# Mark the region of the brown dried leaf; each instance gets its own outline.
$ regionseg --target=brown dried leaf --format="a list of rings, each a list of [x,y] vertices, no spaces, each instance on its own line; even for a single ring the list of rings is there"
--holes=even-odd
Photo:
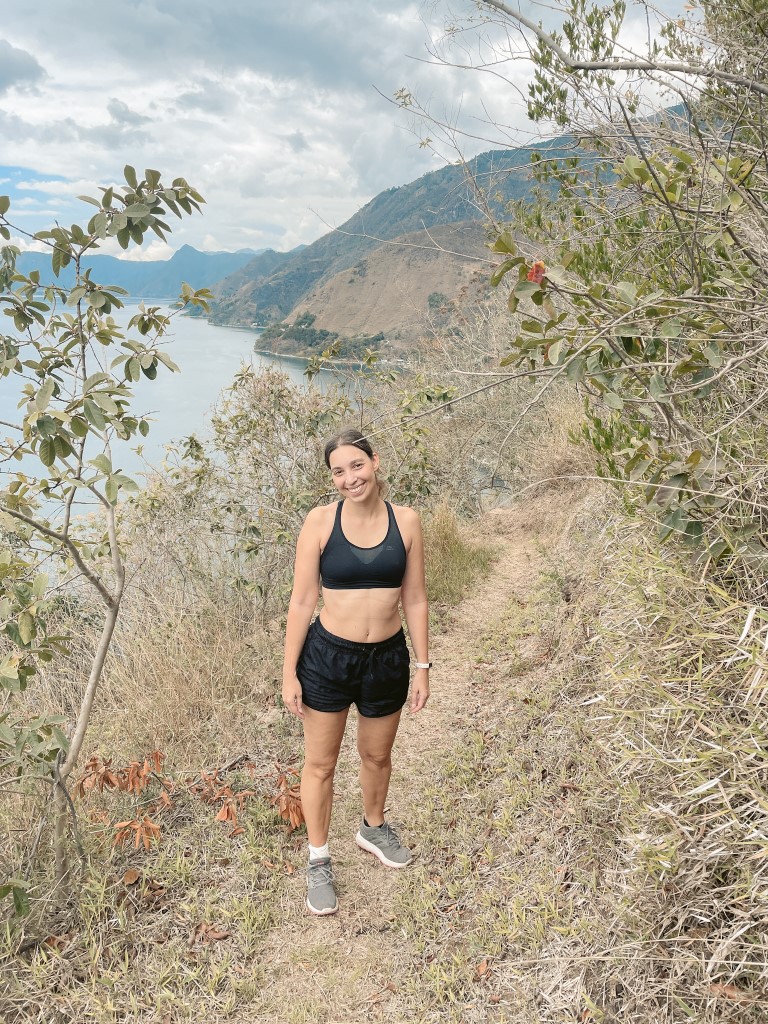
[[[759,996],[747,990],[739,989],[736,985],[730,984],[711,983],[708,990],[714,995],[720,997],[724,997],[739,1002],[751,1003],[759,1000]]]
[[[140,876],[140,872],[133,868],[125,871],[123,878],[124,884],[129,885],[134,885],[138,880]]]
[[[489,964],[487,958],[485,958],[475,966],[474,976],[473,981],[480,981],[489,974]]]

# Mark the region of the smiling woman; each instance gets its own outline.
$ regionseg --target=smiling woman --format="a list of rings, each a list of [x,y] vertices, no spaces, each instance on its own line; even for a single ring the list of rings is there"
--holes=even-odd
[[[303,720],[305,748],[301,793],[309,840],[307,908],[316,915],[328,915],[338,910],[328,840],[335,768],[351,703],[358,709],[357,743],[361,761],[363,820],[354,841],[392,869],[406,866],[412,857],[383,816],[391,771],[391,752],[409,686],[409,656],[400,619],[402,606],[416,658],[410,708],[414,714],[424,707],[429,695],[428,623],[421,524],[415,510],[383,501],[378,455],[361,432],[347,429],[329,440],[324,457],[341,500],[313,510],[307,517],[297,543],[294,583],[287,622],[282,696],[287,709]],[[323,610],[310,624],[321,590]]]

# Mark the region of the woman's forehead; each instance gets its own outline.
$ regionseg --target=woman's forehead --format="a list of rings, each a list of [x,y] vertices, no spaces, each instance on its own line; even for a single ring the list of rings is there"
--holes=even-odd
[[[368,457],[366,453],[356,446],[352,445],[341,445],[331,452],[329,458],[331,468],[338,468],[348,464],[361,458],[366,460]]]

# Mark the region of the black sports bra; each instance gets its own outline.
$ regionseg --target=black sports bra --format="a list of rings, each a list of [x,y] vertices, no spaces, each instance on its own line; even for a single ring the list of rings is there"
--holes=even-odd
[[[320,557],[320,569],[322,585],[325,589],[359,589],[400,588],[406,569],[406,550],[391,505],[385,501],[388,514],[388,529],[384,540],[374,547],[360,547],[351,543],[343,534],[341,523],[342,500],[338,502],[333,529]]]

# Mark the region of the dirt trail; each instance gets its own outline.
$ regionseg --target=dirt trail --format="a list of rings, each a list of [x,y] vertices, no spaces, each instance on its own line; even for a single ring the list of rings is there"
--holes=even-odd
[[[263,994],[264,1020],[276,1013],[268,1004],[290,995],[293,1006],[281,1019],[339,1024],[369,1019],[382,1013],[376,1007],[384,979],[396,977],[407,941],[389,909],[405,872],[389,870],[355,846],[354,837],[359,824],[360,807],[354,718],[351,714],[335,780],[335,802],[330,839],[341,909],[334,917],[314,918],[304,908],[304,877],[299,871],[289,883],[281,910],[281,925],[271,931],[260,956],[274,982]],[[486,579],[453,611],[448,629],[432,640],[432,696],[426,711],[415,716],[404,714],[394,751],[388,818],[402,825],[402,838],[419,856],[418,825],[423,791],[430,780],[431,766],[452,749],[469,722],[480,698],[473,681],[479,638],[502,614],[511,599],[524,603],[539,575],[544,551],[556,547],[573,510],[560,496],[545,495],[525,508],[490,512],[476,532],[499,548],[499,555]],[[401,1021],[390,1005],[383,1016]]]

